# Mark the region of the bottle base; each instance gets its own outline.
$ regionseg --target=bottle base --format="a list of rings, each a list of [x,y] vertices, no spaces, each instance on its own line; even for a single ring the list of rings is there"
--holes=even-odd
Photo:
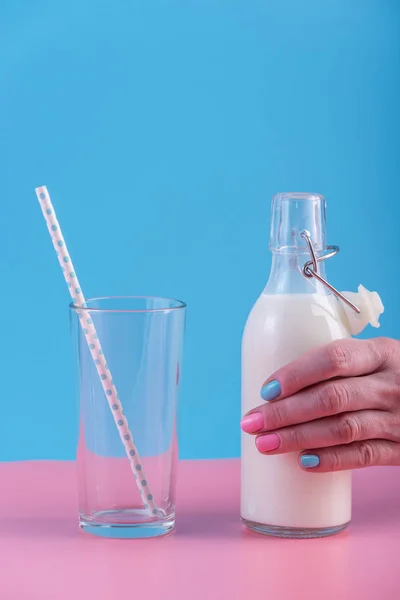
[[[301,528],[276,526],[258,523],[242,518],[243,524],[250,530],[254,532],[268,536],[284,538],[294,538],[301,539],[326,537],[338,534],[345,530],[348,526],[349,522],[338,526],[321,528]]]

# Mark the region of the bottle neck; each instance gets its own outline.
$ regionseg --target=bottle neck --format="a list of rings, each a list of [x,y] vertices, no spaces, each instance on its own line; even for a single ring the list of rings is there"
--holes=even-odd
[[[293,193],[283,193],[275,195],[272,202],[271,217],[270,248],[272,252],[289,253],[308,253],[306,240],[300,235],[302,231],[307,231],[310,237],[316,254],[322,252],[326,249],[325,206],[325,199],[322,195],[297,192]]]
[[[320,294],[325,295],[329,293],[326,287],[314,278],[308,278],[303,275],[303,268],[306,262],[310,261],[310,255],[305,253],[295,253],[289,252],[287,253],[273,252],[272,264],[269,278],[264,291],[265,294]],[[318,263],[318,272],[322,277],[326,279],[325,266],[325,262]]]
[[[303,273],[303,267],[311,258],[309,247],[303,233],[307,232],[312,244],[316,256],[320,256],[326,249],[325,214],[325,198],[319,194],[295,192],[278,194],[272,199],[270,248],[273,254],[272,266],[269,279],[264,292],[268,294],[290,294],[297,293],[320,294],[327,295],[327,288],[315,278],[306,278]],[[318,265],[318,273],[325,279],[325,263],[321,261]]]

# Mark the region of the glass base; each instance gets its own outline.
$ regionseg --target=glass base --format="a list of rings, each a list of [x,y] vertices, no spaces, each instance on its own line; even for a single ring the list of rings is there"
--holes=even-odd
[[[144,509],[114,509],[96,512],[90,519],[80,514],[79,523],[80,529],[85,532],[99,537],[119,539],[143,539],[163,536],[173,531],[175,524],[175,519],[174,514],[162,517],[150,519],[147,513]]]
[[[349,522],[342,525],[332,527],[320,528],[300,528],[276,526],[258,523],[242,518],[242,521],[248,529],[254,532],[269,536],[285,538],[320,538],[335,535],[346,529],[349,524]]]

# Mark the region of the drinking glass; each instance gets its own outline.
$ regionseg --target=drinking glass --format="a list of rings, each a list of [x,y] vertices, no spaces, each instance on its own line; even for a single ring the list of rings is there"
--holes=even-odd
[[[105,537],[141,538],[164,535],[175,527],[175,481],[177,457],[176,415],[183,344],[186,305],[178,300],[155,297],[102,297],[88,300],[85,308],[70,304],[71,328],[76,361],[80,408],[80,427],[77,454],[79,517],[80,528],[88,533]],[[124,419],[128,424],[140,461],[140,472],[133,468],[122,440],[103,386],[105,377],[111,378],[117,392]],[[85,321],[94,325],[106,366],[106,374],[99,373],[85,337]],[[156,508],[151,512],[138,484],[147,485],[148,497]]]

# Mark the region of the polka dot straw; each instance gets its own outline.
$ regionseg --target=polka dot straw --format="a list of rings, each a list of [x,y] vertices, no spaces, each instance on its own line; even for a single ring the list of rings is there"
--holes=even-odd
[[[88,311],[81,311],[77,310],[80,323],[93,359],[109,406],[127,455],[138,488],[141,495],[144,507],[151,515],[155,516],[159,513],[148,485],[142,464],[125,416],[114,384],[92,320]],[[62,269],[74,304],[85,309],[87,305],[69,254],[58,222],[46,186],[41,186],[35,190],[45,219]]]

